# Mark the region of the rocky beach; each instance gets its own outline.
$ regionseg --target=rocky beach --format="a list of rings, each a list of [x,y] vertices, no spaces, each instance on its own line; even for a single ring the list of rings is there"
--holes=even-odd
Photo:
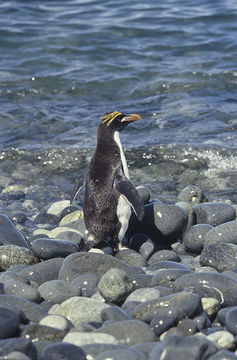
[[[86,239],[81,202],[72,204],[66,199],[54,202],[44,207],[43,211],[35,212],[30,221],[29,199],[25,199],[24,192],[14,191],[2,194],[1,203],[14,203],[17,210],[13,216],[0,215],[0,358],[16,360],[82,360],[104,360],[113,359],[140,360],[176,359],[215,360],[236,359],[237,311],[237,235],[236,205],[229,200],[210,201],[199,187],[191,185],[185,187],[177,196],[175,202],[167,201],[163,195],[153,195],[147,187],[141,185],[137,187],[145,205],[145,215],[141,223],[132,215],[124,244],[125,248],[114,254],[108,244],[101,244],[100,249],[91,249],[88,253],[81,251]]]

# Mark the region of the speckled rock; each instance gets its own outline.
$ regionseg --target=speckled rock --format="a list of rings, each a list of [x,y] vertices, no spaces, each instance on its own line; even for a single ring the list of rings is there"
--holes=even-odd
[[[33,254],[30,250],[24,247],[19,246],[15,245],[2,245],[4,246],[0,246],[0,271],[3,271],[7,269],[11,266],[17,264],[31,265],[34,264],[38,263],[40,261],[38,257]]]
[[[39,213],[34,220],[35,223],[38,224],[47,224],[54,225],[58,224],[59,220],[59,217],[55,215],[47,213]]]
[[[73,324],[67,319],[64,316],[60,315],[47,315],[43,317],[39,322],[40,325],[51,327],[58,329],[62,331],[66,331],[72,328],[73,326]]]
[[[39,341],[62,341],[63,337],[65,336],[65,332],[55,328],[41,325],[39,324],[28,324],[30,325],[26,325],[22,331],[20,336],[23,338],[30,339],[34,342]]]
[[[101,313],[102,320],[106,320],[119,321],[126,320],[130,319],[130,318],[124,310],[123,310],[118,306],[111,306],[102,310]]]
[[[201,300],[203,308],[203,310],[207,313],[208,317],[213,319],[213,317],[217,314],[219,310],[221,305],[219,301],[215,298],[202,297]]]
[[[189,251],[197,253],[199,253],[203,250],[204,237],[207,233],[209,231],[214,227],[208,224],[197,224],[188,229],[184,234],[182,239],[185,246]]]
[[[131,249],[122,249],[124,250],[120,250],[116,255],[116,258],[126,263],[131,266],[135,266],[144,267],[146,266],[146,260],[142,255],[135,251]]]
[[[215,353],[215,354],[208,358],[210,359],[207,360],[237,360],[237,355],[231,351],[227,350],[219,350],[219,351]]]
[[[197,224],[209,224],[213,226],[216,226],[229,221],[235,220],[236,216],[236,213],[234,207],[229,204],[225,203],[215,202],[207,202],[209,203],[204,203],[195,205],[193,209],[194,209],[196,216],[196,220]]]
[[[51,280],[45,282],[39,286],[38,291],[42,298],[46,300],[50,301],[54,303],[59,304],[71,297],[80,295],[80,290],[77,288],[72,284],[71,283],[64,280]]]
[[[216,345],[218,349],[226,349],[231,350],[229,349],[234,349],[236,344],[235,343],[235,338],[230,332],[226,331],[220,331],[222,330],[214,332],[207,336],[207,339],[211,341]]]
[[[154,275],[160,271],[160,270],[169,269],[180,269],[188,271],[190,270],[188,267],[180,263],[173,261],[160,261],[155,263],[154,263],[146,268],[145,270],[146,274]]]
[[[90,297],[98,290],[98,287],[97,286],[99,281],[99,277],[96,275],[92,273],[86,273],[82,275],[80,275],[74,279],[71,283],[78,289],[79,293],[81,296]]]
[[[156,252],[149,258],[148,262],[148,266],[149,266],[157,262],[163,261],[167,261],[180,262],[181,260],[179,256],[174,251],[170,250],[161,250]]]
[[[191,319],[183,319],[178,322],[177,327],[179,329],[182,331],[183,335],[188,336],[190,336],[196,333],[197,331],[197,327],[195,321]]]
[[[72,331],[74,332],[70,332],[64,337],[63,342],[73,344],[77,346],[82,346],[84,345],[97,343],[97,344],[101,343],[102,344],[118,344],[118,340],[116,339],[114,335],[110,334],[90,332]]]
[[[237,270],[237,245],[229,243],[225,243],[219,242],[221,243],[215,243],[207,245],[203,250],[200,257],[200,264],[204,266],[210,266],[214,268],[218,271],[221,272],[229,270]]]
[[[151,328],[157,336],[159,336],[174,326],[178,323],[179,315],[177,309],[172,309],[161,308],[150,322],[150,326]]]
[[[151,285],[152,287],[159,286],[173,287],[173,284],[176,279],[186,274],[191,273],[191,270],[181,269],[176,268],[174,269],[164,269],[157,272],[152,278]]]
[[[7,245],[16,245],[22,247],[29,248],[28,242],[26,241],[24,237],[21,233],[7,216],[0,214],[0,244]]]
[[[233,221],[227,222],[223,224],[217,226],[210,230],[204,237],[204,244],[205,246],[211,243],[216,243],[223,242],[232,243],[237,245],[237,219]]]
[[[72,344],[64,343],[55,343],[53,344],[48,346],[44,348],[41,354],[41,358],[45,360],[60,360],[58,359],[65,360],[86,360],[86,355],[84,351],[78,346],[76,346]]]
[[[139,250],[139,252],[146,260],[149,259],[154,252],[155,251],[155,247],[153,241],[150,239],[149,239],[145,241],[141,246]]]
[[[178,196],[178,200],[186,202],[193,204],[195,204],[199,203],[203,201],[205,197],[202,190],[198,187],[193,185],[188,185],[180,192]]]
[[[143,302],[151,300],[160,298],[160,292],[158,289],[146,288],[141,288],[133,291],[126,299],[124,303],[125,304],[132,301],[139,302]]]

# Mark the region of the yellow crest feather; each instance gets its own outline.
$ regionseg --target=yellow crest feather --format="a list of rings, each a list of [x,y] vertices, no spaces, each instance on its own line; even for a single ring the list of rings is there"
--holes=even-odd
[[[103,123],[107,123],[107,126],[109,126],[117,116],[121,115],[123,113],[121,113],[117,111],[113,111],[115,112],[108,113],[103,116],[102,115],[102,119]]]

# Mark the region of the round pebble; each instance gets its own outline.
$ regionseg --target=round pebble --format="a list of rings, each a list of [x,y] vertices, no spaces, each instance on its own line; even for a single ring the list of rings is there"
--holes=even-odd
[[[225,321],[226,327],[232,334],[236,336],[237,334],[237,307],[235,307],[226,312]]]
[[[32,251],[40,258],[44,260],[57,257],[65,257],[69,255],[78,251],[78,246],[74,243],[70,241],[66,240],[61,240],[46,238],[41,238],[34,241],[33,240],[32,247]]]
[[[48,315],[44,317],[39,321],[40,326],[41,325],[51,327],[64,331],[66,331],[72,328],[73,326],[73,324],[67,319],[64,316],[60,315]]]
[[[51,280],[45,282],[39,286],[38,291],[43,299],[50,301],[54,303],[59,304],[71,297],[80,295],[80,290],[77,288],[71,283],[64,280]]]
[[[219,242],[221,243],[215,243],[207,245],[203,250],[200,257],[200,264],[204,266],[210,266],[214,268],[219,272],[221,272],[229,270],[237,270],[237,245],[229,243],[225,243]]]
[[[0,339],[4,339],[9,338],[16,336],[18,329],[19,331],[20,325],[20,321],[18,315],[14,312],[4,307],[0,307]]]
[[[28,249],[27,248],[15,245],[2,245],[4,246],[0,246],[0,271],[3,271],[7,269],[11,266],[17,264],[30,265],[38,263],[40,261],[39,258]]]
[[[208,224],[197,224],[188,229],[184,234],[182,239],[185,246],[188,250],[195,253],[199,253],[201,252],[203,248],[204,236],[214,227]]]
[[[55,343],[53,344],[45,347],[43,350],[41,355],[42,359],[47,360],[59,360],[57,359],[64,360],[87,360],[85,352],[78,346],[76,346],[72,344],[64,343]]]
[[[208,224],[214,226],[220,225],[220,224],[234,220],[235,220],[236,216],[236,213],[234,207],[226,203],[214,202],[208,202],[206,203],[198,204],[193,207],[194,211],[196,215],[196,220],[197,224]]]

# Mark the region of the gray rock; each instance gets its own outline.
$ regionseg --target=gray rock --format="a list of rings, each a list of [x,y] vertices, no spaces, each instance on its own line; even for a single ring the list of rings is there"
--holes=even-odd
[[[101,294],[107,302],[108,301],[109,301],[117,303],[123,300],[130,294],[133,289],[133,285],[130,279],[129,278],[126,274],[126,272],[120,269],[116,269],[111,268],[113,269],[108,270],[101,278],[98,284],[98,288]]]
[[[235,220],[236,216],[236,213],[234,207],[226,203],[210,202],[208,203],[204,203],[196,205],[193,207],[194,211],[195,211],[197,224],[208,224],[214,226],[220,225],[220,224],[234,220]]]
[[[119,360],[123,359],[130,360],[145,360],[148,358],[142,353],[134,349],[129,348],[127,349],[113,350],[108,350],[99,354],[95,359],[96,360],[104,360],[108,359]]]
[[[130,319],[130,318],[124,310],[123,310],[118,306],[111,306],[102,310],[101,313],[102,320],[107,321],[105,320],[119,321],[126,320]]]
[[[59,221],[59,217],[53,214],[43,213],[39,213],[34,220],[35,223],[38,224],[47,224],[56,225]]]
[[[36,240],[32,243],[32,249],[37,256],[42,259],[45,260],[52,258],[59,257],[65,257],[69,255],[78,251],[78,246],[74,243],[70,241],[66,240],[62,240],[45,238],[41,238]]]
[[[149,189],[146,187],[142,185],[138,186],[136,188],[142,200],[144,205],[148,204],[151,197],[151,193],[150,189]]]
[[[148,240],[144,242],[141,246],[139,250],[140,253],[146,260],[150,258],[150,256],[154,253],[155,249],[154,242],[153,244],[152,240],[148,239]]]
[[[11,352],[4,357],[4,359],[9,360],[32,360],[29,357],[22,352],[18,351],[14,351],[12,352]]]
[[[227,329],[228,330],[234,335],[236,336],[237,334],[237,307],[233,307],[233,308],[226,312],[225,320],[225,324]]]
[[[30,324],[25,326],[21,333],[21,338],[31,339],[32,342],[41,341],[62,341],[63,337],[65,336],[65,332],[59,329],[58,329],[51,327],[45,326],[38,324]]]
[[[120,344],[126,345],[130,346],[138,343],[143,341],[144,342],[156,341],[156,337],[154,333],[148,325],[141,321],[135,320],[125,320],[123,321],[116,322],[109,324],[105,325],[94,331],[97,333],[104,333],[112,335],[118,340]]]
[[[173,284],[176,279],[186,274],[190,273],[192,272],[190,270],[180,269],[175,268],[177,269],[165,269],[161,270],[152,277],[151,285],[152,287],[159,286],[173,287]]]
[[[48,214],[52,214],[58,216],[60,215],[62,211],[70,205],[70,201],[68,200],[62,200],[55,202],[51,204],[47,211]]]
[[[211,341],[215,344],[218,349],[234,349],[236,344],[235,342],[235,338],[230,332],[223,330],[222,332],[221,330],[210,334],[210,335],[207,336],[207,339]]]
[[[229,270],[237,270],[237,245],[229,243],[225,243],[219,242],[221,243],[212,243],[206,246],[205,247],[202,252],[200,258],[200,264],[204,266],[210,266],[214,268],[218,271],[221,272]]]
[[[154,275],[161,270],[168,269],[180,269],[188,271],[190,270],[188,267],[180,263],[173,261],[160,261],[155,263],[154,263],[146,268],[145,273],[146,271],[146,274]]]
[[[61,270],[59,274],[59,279],[70,281],[74,280],[78,276],[87,273],[94,273],[100,277],[108,270],[112,268],[117,268],[122,269],[127,267],[126,263],[109,255],[94,253],[90,252],[90,253],[81,252],[81,253],[72,254],[67,257],[64,261]]]
[[[44,317],[39,321],[39,325],[41,325],[51,327],[64,331],[70,330],[73,326],[73,324],[67,319],[64,316],[60,315],[47,315]]]
[[[15,226],[8,217],[2,214],[0,214],[0,243],[4,245],[15,245],[27,248],[29,249],[29,246],[23,235],[17,229]]]
[[[20,281],[22,283],[27,284],[29,283],[27,278],[20,274],[14,271],[10,271],[8,267],[8,270],[0,274],[0,282],[3,283],[8,281],[15,280]]]
[[[188,250],[195,253],[199,253],[203,250],[204,237],[207,233],[209,231],[214,228],[211,225],[207,224],[197,224],[188,229],[184,234],[182,239],[185,246],[187,250]]]
[[[170,250],[161,250],[156,252],[149,258],[148,263],[148,265],[151,265],[158,262],[163,261],[167,261],[180,262],[181,260],[179,256],[174,251]]]
[[[202,190],[198,187],[193,185],[188,185],[180,192],[178,196],[178,200],[186,202],[193,204],[195,204],[199,203],[203,201],[205,197]]]
[[[46,300],[50,301],[54,303],[59,304],[71,297],[80,295],[80,290],[77,288],[71,283],[64,280],[51,280],[45,282],[39,286],[38,291],[42,298]]]
[[[4,246],[0,246],[0,271],[3,271],[7,269],[11,266],[17,264],[21,264],[30,265],[38,263],[40,261],[38,257],[33,254],[30,250],[26,248],[21,246],[11,245],[2,245]]]
[[[146,260],[142,255],[135,251],[131,249],[124,249],[117,252],[116,257],[118,259],[125,262],[126,263],[131,266],[145,267],[146,265]]]
[[[84,240],[82,234],[78,233],[80,232],[71,231],[67,230],[69,231],[64,231],[58,234],[56,237],[57,238],[61,240],[67,240],[72,242],[78,245],[78,249],[81,249],[84,245]]]
[[[6,339],[0,340],[0,356],[4,357],[11,352],[16,351],[22,352],[27,355],[31,359],[36,359],[36,349],[33,343],[29,339],[17,338],[8,338],[10,339]]]
[[[210,357],[209,358],[208,360],[237,360],[237,355],[231,351],[227,350],[220,350]]]
[[[201,301],[202,301],[203,310],[206,312],[210,319],[213,319],[214,317],[218,312],[220,308],[220,303],[217,299],[209,297],[202,297]]]
[[[74,286],[78,289],[79,293],[81,296],[90,297],[98,290],[98,287],[97,286],[99,281],[99,277],[96,275],[92,273],[86,273],[82,275],[80,275],[77,277],[71,282],[73,286]]]
[[[113,335],[109,334],[90,332],[75,331],[71,332],[70,332],[64,337],[63,342],[73,344],[77,346],[81,346],[91,344],[97,343],[106,344],[118,344],[118,341]]]
[[[188,221],[187,225],[186,230],[190,228],[191,226],[195,224],[196,220],[195,212],[194,212],[192,204],[184,201],[180,201],[175,204],[175,205],[182,208],[187,212],[188,216]]]
[[[143,244],[149,239],[149,236],[147,234],[141,233],[136,233],[130,238],[129,245],[128,245],[130,249],[134,250],[138,252]],[[126,242],[125,245],[127,245]],[[123,242],[124,244],[124,241]]]
[[[44,348],[41,355],[42,359],[47,360],[59,360],[57,359],[66,360],[86,360],[86,355],[84,351],[79,347],[72,344],[62,343],[55,343]]]
[[[18,331],[20,327],[20,320],[17,314],[14,312],[4,307],[0,307],[0,339],[5,339],[7,338],[16,336]]]
[[[180,329],[185,336],[190,336],[196,333],[197,331],[197,327],[195,321],[191,319],[181,319],[177,325],[177,328]]]
[[[237,245],[237,219],[233,221],[227,222],[223,224],[217,226],[209,231],[204,237],[204,246],[209,245],[207,244],[214,243],[223,242],[232,243]]]
[[[141,302],[145,302],[151,300],[160,298],[160,292],[158,289],[146,288],[141,288],[133,291],[126,299],[124,303],[124,304],[129,302],[130,301]]]
[[[213,297],[220,301],[221,305],[225,307],[226,306],[235,305],[237,296],[237,281],[218,273],[190,273],[192,274],[187,274],[177,279],[174,283],[174,287],[176,291],[180,291],[184,290],[190,291],[190,290],[198,294],[202,297]]]
[[[166,309],[167,308],[160,308],[156,316],[151,320],[150,325],[151,328],[157,336],[159,336],[177,324],[179,319],[179,314],[177,310],[177,309],[170,310],[170,308]]]
[[[18,296],[19,297],[36,303],[40,301],[40,295],[37,289],[36,289],[29,285],[16,280],[9,280],[5,282],[4,283],[4,290],[5,294],[14,295]]]

